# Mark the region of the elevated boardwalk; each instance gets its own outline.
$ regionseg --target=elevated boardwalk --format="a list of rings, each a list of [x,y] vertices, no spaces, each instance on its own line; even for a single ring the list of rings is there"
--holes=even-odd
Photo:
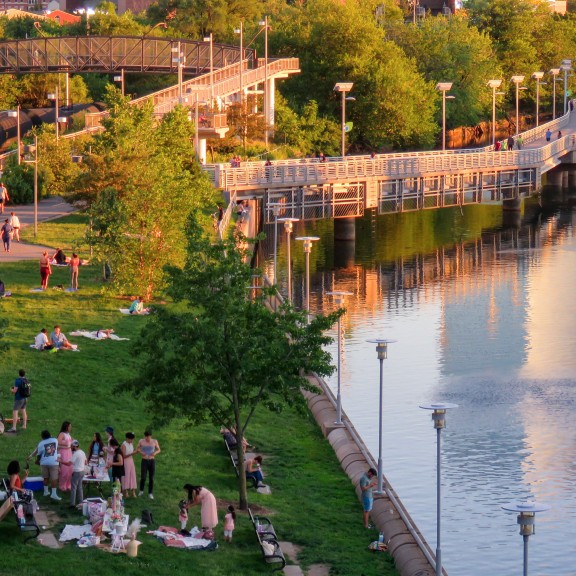
[[[372,158],[368,156],[350,156],[343,158],[331,158],[324,163],[315,158],[275,161],[271,167],[262,162],[248,162],[234,168],[227,164],[213,164],[205,167],[216,187],[235,192],[239,198],[256,196],[263,199],[267,223],[272,221],[274,208],[279,208],[281,216],[302,219],[358,217],[362,215],[365,209],[377,208],[379,213],[391,213],[481,203],[499,203],[529,195],[539,187],[542,175],[564,161],[572,161],[572,154],[576,149],[576,113],[573,112],[522,134],[523,146],[521,150],[495,151],[491,148],[383,154]],[[551,141],[547,143],[545,135],[549,129],[552,133]]]

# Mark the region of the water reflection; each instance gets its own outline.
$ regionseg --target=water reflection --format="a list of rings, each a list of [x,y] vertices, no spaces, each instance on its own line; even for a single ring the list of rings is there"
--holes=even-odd
[[[573,548],[576,537],[576,496],[573,492],[576,470],[573,452],[576,430],[571,424],[576,402],[576,329],[574,325],[576,273],[576,244],[573,207],[568,203],[526,212],[523,225],[503,228],[501,207],[486,206],[382,217],[369,214],[358,223],[356,243],[334,246],[332,222],[300,223],[295,232],[322,237],[311,254],[311,309],[329,311],[334,306],[325,292],[342,289],[356,294],[347,301],[348,313],[342,320],[345,342],[341,373],[343,406],[375,456],[378,450],[378,363],[373,345],[364,340],[376,337],[395,338],[384,366],[384,470],[431,545],[435,546],[435,437],[429,419],[417,408],[420,403],[441,400],[460,404],[460,409],[450,412],[443,444],[444,524],[443,561],[450,576],[519,573],[523,546],[514,515],[501,512],[500,505],[518,497],[548,501],[554,509],[537,517],[537,533],[530,541],[530,569],[535,574],[573,575]],[[293,249],[294,303],[302,306],[304,257],[301,250]],[[285,281],[286,261],[284,239],[280,240],[278,264],[281,287]],[[270,255],[273,251],[269,241],[262,247]]]

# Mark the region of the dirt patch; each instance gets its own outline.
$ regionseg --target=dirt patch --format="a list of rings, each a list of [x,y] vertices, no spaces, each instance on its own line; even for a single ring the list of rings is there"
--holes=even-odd
[[[330,566],[323,564],[315,564],[310,566],[307,572],[307,576],[329,576],[330,570]]]

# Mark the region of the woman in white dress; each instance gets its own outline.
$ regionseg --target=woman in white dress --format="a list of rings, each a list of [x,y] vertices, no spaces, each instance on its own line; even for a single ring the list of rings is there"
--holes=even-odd
[[[122,479],[122,489],[126,497],[130,497],[130,491],[132,491],[132,496],[136,497],[137,480],[136,477],[135,465],[133,460],[134,448],[133,442],[135,437],[135,433],[129,432],[125,435],[126,440],[122,443],[121,450],[123,456],[125,473]]]

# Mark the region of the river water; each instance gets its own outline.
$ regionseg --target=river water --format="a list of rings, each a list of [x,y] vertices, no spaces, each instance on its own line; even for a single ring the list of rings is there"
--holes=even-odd
[[[520,226],[503,223],[501,206],[472,207],[378,217],[370,213],[357,223],[356,244],[334,242],[332,221],[301,223],[294,233],[318,235],[311,256],[311,311],[331,311],[330,290],[350,290],[343,326],[342,387],[343,408],[377,459],[379,368],[375,347],[365,340],[380,337],[395,339],[384,362],[383,451],[384,472],[433,549],[436,545],[436,435],[428,412],[418,408],[419,404],[445,400],[460,405],[447,415],[447,428],[442,432],[443,562],[449,576],[521,575],[523,545],[514,513],[502,511],[501,505],[520,498],[551,504],[552,509],[536,516],[536,534],[529,539],[530,574],[562,576],[575,575],[576,530],[576,428],[572,424],[576,406],[576,237],[574,231],[576,216],[569,197],[556,193],[555,203],[545,202],[543,210],[527,209]],[[302,303],[304,260],[301,244],[292,241],[296,306]],[[279,284],[285,289],[286,249],[284,234],[280,234],[278,257]],[[273,228],[269,226],[263,248],[267,252],[266,271],[272,274]],[[328,380],[335,390],[336,374]],[[336,343],[330,349],[336,355]]]

